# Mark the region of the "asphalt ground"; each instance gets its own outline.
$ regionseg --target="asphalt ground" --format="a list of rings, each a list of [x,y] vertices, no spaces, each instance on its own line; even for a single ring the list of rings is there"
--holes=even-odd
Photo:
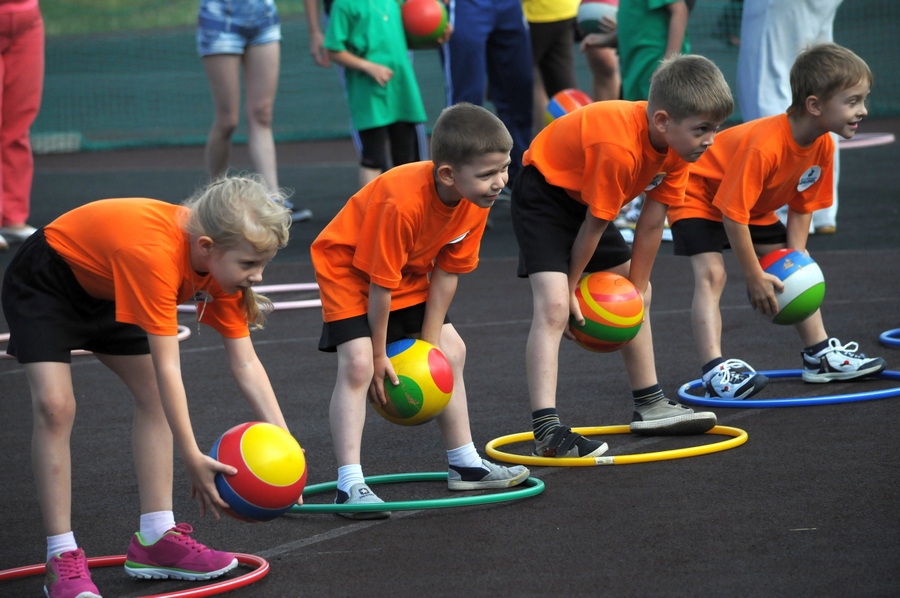
[[[720,424],[746,430],[748,442],[730,450],[684,459],[602,467],[531,467],[547,488],[538,496],[487,505],[397,512],[385,522],[355,522],[330,514],[292,514],[262,525],[199,517],[182,464],[176,461],[175,519],[193,524],[197,539],[219,549],[262,556],[272,565],[268,577],[232,595],[262,597],[325,596],[896,596],[900,591],[900,459],[894,425],[900,413],[899,398],[850,403],[772,408],[715,408]],[[890,371],[900,369],[900,351],[878,345],[879,333],[900,327],[900,212],[895,191],[900,144],[843,152],[838,233],[810,238],[809,248],[828,281],[823,313],[828,332],[845,342],[858,341],[864,353],[886,357]],[[494,206],[478,269],[462,278],[450,315],[468,346],[466,377],[473,434],[480,451],[490,439],[531,429],[524,370],[524,346],[530,323],[531,297],[528,281],[515,278],[516,250],[507,203]],[[123,554],[140,518],[130,445],[131,404],[125,386],[91,356],[80,356],[71,364],[79,409],[73,434],[73,527],[88,556]],[[203,182],[202,147],[37,157],[31,224],[42,225],[83,202],[106,197],[139,195],[179,202]],[[275,311],[265,330],[254,333],[255,346],[272,380],[291,430],[306,450],[310,485],[337,479],[327,417],[337,358],[315,350],[322,322],[317,309]],[[0,571],[43,561],[45,542],[30,467],[30,412],[26,376],[14,360],[0,360],[0,395],[6,428],[0,438],[0,540]],[[308,244],[356,188],[355,155],[347,142],[279,145],[280,180],[315,212],[312,221],[294,224],[290,243],[267,269],[265,284],[313,281]],[[651,310],[658,375],[666,393],[674,399],[681,384],[700,377],[690,326],[692,278],[688,259],[671,256],[671,244],[663,244],[653,274],[654,298]],[[595,355],[567,341],[561,349],[559,409],[564,422],[578,427],[629,423],[631,398],[619,355]],[[192,326],[193,336],[182,343],[182,362],[194,429],[200,446],[210,446],[224,430],[253,418],[230,379],[217,333]],[[801,367],[799,338],[790,328],[773,325],[750,310],[736,260],[725,253],[730,281],[722,299],[725,357],[741,357],[762,371]],[[404,429],[369,412],[363,449],[365,475],[446,471],[446,459],[435,423]],[[887,380],[811,385],[789,379],[771,382],[759,398],[812,397],[892,388],[898,383]],[[138,582],[115,567],[94,570],[93,577],[105,596],[143,596],[199,587],[179,581]],[[697,446],[726,437],[649,438],[627,435],[606,436],[612,456]],[[439,481],[377,486],[381,498],[396,501],[456,497]],[[41,578],[0,581],[0,596],[40,596]],[[900,132],[896,122],[865,122],[862,130]],[[240,167],[250,164],[240,147],[233,160]],[[504,449],[526,455],[529,447],[520,443]],[[331,493],[307,498],[309,503],[331,501]],[[274,295],[281,302],[315,295]],[[9,253],[0,255],[0,270],[8,264]]]

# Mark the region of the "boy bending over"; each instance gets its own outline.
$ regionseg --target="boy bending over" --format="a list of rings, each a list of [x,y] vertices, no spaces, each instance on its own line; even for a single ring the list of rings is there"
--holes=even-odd
[[[559,342],[563,334],[570,338],[569,314],[581,325],[585,324],[573,291],[584,273],[609,270],[627,277],[643,295],[646,318],[636,338],[621,349],[635,404],[630,429],[640,434],[692,434],[706,432],[716,424],[716,416],[709,412],[697,413],[666,398],[656,376],[649,312],[651,296],[649,278],[662,236],[668,206],[682,203],[688,174],[688,163],[697,160],[712,143],[717,129],[734,108],[731,93],[718,67],[701,56],[678,56],[665,60],[653,76],[648,102],[609,101],[592,104],[555,120],[537,136],[524,156],[525,167],[514,183],[511,208],[514,229],[520,248],[519,276],[530,278],[534,301],[533,320],[526,347],[526,364],[535,440],[535,455],[549,457],[598,456],[607,450],[607,444],[587,439],[561,424],[556,408]],[[615,226],[609,226],[623,205],[644,191],[648,198],[636,226],[632,252]]]
[[[702,378],[708,398],[747,399],[764,387],[767,378],[739,359],[724,359],[721,347],[721,317],[719,304],[726,280],[722,250],[731,246],[744,273],[753,307],[771,318],[778,310],[776,293],[784,290],[779,278],[764,272],[757,257],[785,247],[805,253],[812,212],[831,205],[833,196],[833,132],[846,139],[852,138],[861,120],[866,116],[865,100],[873,82],[871,71],[863,60],[845,48],[829,43],[810,47],[797,57],[790,73],[793,101],[786,114],[757,119],[723,131],[714,145],[691,169],[685,204],[670,210],[675,254],[690,256],[695,279],[692,318],[695,339],[702,363]],[[804,345],[802,380],[813,383],[855,379],[881,372],[886,364],[882,358],[865,358],[855,342],[844,344],[826,334],[820,310],[795,326]],[[780,222],[774,211],[788,205],[787,226]]]
[[[530,472],[522,466],[506,468],[481,459],[474,446],[470,430],[463,373],[466,346],[446,315],[461,274],[474,270],[489,210],[507,181],[512,139],[500,120],[482,107],[461,103],[444,110],[433,128],[431,147],[433,160],[398,166],[381,175],[354,195],[312,244],[311,251],[322,300],[324,324],[319,350],[338,353],[338,375],[330,406],[331,431],[339,465],[336,504],[382,503],[366,484],[361,469],[361,443],[366,414],[366,396],[385,405],[384,378],[399,382],[386,353],[386,344],[407,337],[418,337],[442,349],[452,367],[454,382],[452,398],[437,420],[446,446],[449,464],[448,483],[450,491],[513,487],[526,479]],[[389,517],[389,511],[345,513],[355,519]]]

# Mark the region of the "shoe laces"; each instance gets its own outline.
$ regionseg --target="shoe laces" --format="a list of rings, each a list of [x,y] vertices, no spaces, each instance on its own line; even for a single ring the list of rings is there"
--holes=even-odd
[[[176,532],[169,534],[172,539],[192,550],[199,552],[203,552],[209,550],[206,546],[200,543],[191,537],[193,530],[192,526],[186,523],[180,523],[170,530],[170,532]]]
[[[60,554],[56,562],[56,568],[58,572],[59,579],[71,580],[89,578],[86,559],[81,548],[76,550],[65,552]]]
[[[866,356],[862,353],[858,353],[859,346],[857,342],[852,341],[843,345],[842,346],[839,340],[835,338],[831,338],[829,341],[829,346],[826,352],[840,352],[850,357],[863,359]]]
[[[736,384],[742,382],[756,373],[754,369],[742,360],[733,358],[725,361],[716,368],[722,373],[721,379],[723,384]],[[737,371],[741,368],[749,370],[749,372]]]

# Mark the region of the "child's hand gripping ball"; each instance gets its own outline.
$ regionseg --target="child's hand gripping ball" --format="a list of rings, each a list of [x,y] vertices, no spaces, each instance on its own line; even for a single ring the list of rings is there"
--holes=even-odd
[[[408,426],[418,425],[429,421],[441,413],[450,400],[454,386],[452,370],[448,361],[440,349],[424,341],[417,339],[403,339],[388,344],[386,353],[400,382],[399,386],[394,386],[389,379],[385,378],[385,392],[388,402],[382,406],[378,402],[372,403],[378,413],[392,423]]]
[[[445,34],[448,24],[448,15],[443,3],[439,0],[406,0],[401,7],[401,14],[404,28],[407,38],[407,43],[410,48],[420,48],[437,47],[437,43]]]
[[[592,103],[591,97],[584,92],[578,89],[565,89],[554,94],[548,103],[545,113],[545,122],[548,124],[557,118]]]
[[[574,291],[586,324],[580,328],[574,319],[570,319],[571,328],[576,342],[585,348],[597,352],[611,352],[617,350],[632,340],[639,332],[644,316],[642,296],[627,278],[610,272],[594,272],[583,277]]]
[[[229,504],[228,514],[237,519],[250,522],[260,522],[277,518],[289,510],[301,496],[307,479],[307,471],[304,453],[298,443],[291,434],[276,425],[260,422],[249,422],[234,427],[223,434],[212,447],[210,456],[218,461],[235,467],[239,472],[232,477],[218,473],[215,478],[216,487],[223,500]]]
[[[824,297],[825,283],[823,274],[817,263],[805,253],[786,248],[771,252],[760,259],[760,265],[766,273],[776,276],[784,285],[784,291],[776,294],[779,309],[772,321],[777,324],[786,325],[796,324],[806,319],[819,309]]]

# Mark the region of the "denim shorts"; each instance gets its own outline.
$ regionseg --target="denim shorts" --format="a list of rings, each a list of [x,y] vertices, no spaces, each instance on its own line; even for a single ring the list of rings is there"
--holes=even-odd
[[[222,54],[243,54],[248,46],[277,42],[282,39],[280,20],[274,0],[202,0],[198,16],[197,48],[199,56]]]

